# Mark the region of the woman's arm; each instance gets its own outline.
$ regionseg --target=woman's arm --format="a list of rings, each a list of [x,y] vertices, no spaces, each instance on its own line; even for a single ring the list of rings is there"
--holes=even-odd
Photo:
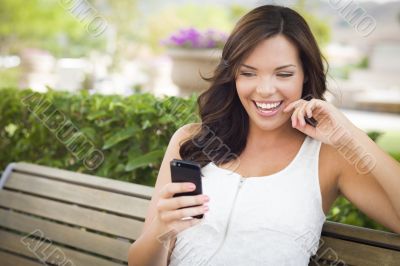
[[[338,184],[340,192],[347,198],[357,207],[367,215],[383,225],[400,234],[400,164],[391,157],[384,151],[361,130],[348,120],[336,107],[329,103],[318,99],[314,99],[307,101],[301,99],[289,104],[283,111],[288,112],[294,109],[291,117],[293,127],[308,135],[325,143],[335,148],[337,152],[337,160],[331,162],[342,169],[338,177]],[[305,116],[312,117],[318,121],[316,128],[305,123]]]
[[[362,211],[370,217],[395,232],[400,234],[400,164],[379,147],[366,133],[354,126],[347,129],[350,136],[341,144],[337,146],[337,150],[342,158],[341,163],[343,167],[339,179],[339,188],[346,198],[347,198]]]
[[[143,232],[139,238],[130,246],[129,251],[128,258],[129,266],[141,266],[145,265],[152,266],[167,266],[169,244],[165,242],[160,241],[159,238],[164,232],[159,231],[160,226],[157,225],[157,219],[153,219],[152,223],[148,226],[147,230]]]
[[[144,225],[141,236],[129,247],[128,260],[130,266],[166,266],[168,262],[169,250],[171,250],[173,246],[174,235],[172,234],[168,238],[168,232],[160,231],[162,227],[158,218],[157,220],[157,204],[160,198],[160,192],[166,184],[171,183],[169,163],[173,158],[180,159],[179,149],[181,142],[192,135],[197,124],[192,123],[184,126],[177,130],[172,137],[168,146],[161,164],[160,170],[156,181],[154,193],[151,200],[148,208]],[[193,219],[192,222],[196,222],[197,219]]]

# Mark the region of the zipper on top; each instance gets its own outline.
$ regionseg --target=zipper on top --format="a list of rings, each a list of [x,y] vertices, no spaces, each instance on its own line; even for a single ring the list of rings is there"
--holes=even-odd
[[[240,176],[240,178],[236,192],[233,202],[232,207],[229,214],[228,219],[227,225],[225,230],[223,239],[220,244],[216,250],[206,262],[205,266],[206,265],[209,265],[209,263],[213,257],[217,254],[220,249],[222,248],[228,234],[229,229],[233,212],[237,198],[239,192],[244,182],[245,178],[246,177]]]

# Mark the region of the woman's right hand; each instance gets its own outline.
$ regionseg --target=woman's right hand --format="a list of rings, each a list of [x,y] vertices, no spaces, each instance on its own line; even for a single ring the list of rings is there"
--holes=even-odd
[[[188,192],[195,190],[195,184],[188,182],[178,183],[167,183],[160,191],[159,199],[157,203],[157,211],[156,218],[159,229],[163,235],[172,231],[174,235],[200,222],[201,219],[194,218],[182,220],[182,218],[206,213],[208,210],[208,206],[203,204],[209,201],[209,197],[203,194],[192,196],[185,196],[173,197],[173,195],[177,193]],[[200,205],[198,206],[192,206],[194,205]]]

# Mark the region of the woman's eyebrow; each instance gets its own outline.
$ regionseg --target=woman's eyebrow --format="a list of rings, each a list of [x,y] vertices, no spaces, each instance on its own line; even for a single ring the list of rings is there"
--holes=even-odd
[[[279,70],[284,68],[289,67],[291,66],[296,67],[296,66],[292,64],[287,64],[289,65],[284,65],[276,68],[276,70]]]
[[[291,66],[296,67],[296,66],[292,64],[287,64],[289,65],[284,65],[276,68],[275,70],[279,70],[284,68],[289,67]],[[251,69],[256,70],[258,69],[254,67],[249,65],[243,64],[241,64],[241,66]]]
[[[243,66],[247,68],[254,69],[252,70],[257,70],[257,68],[244,64],[241,64],[241,66]]]

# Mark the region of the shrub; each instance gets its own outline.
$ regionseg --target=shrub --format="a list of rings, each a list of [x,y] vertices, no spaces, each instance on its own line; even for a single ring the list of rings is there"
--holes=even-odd
[[[0,168],[4,169],[9,162],[24,161],[100,176],[141,184],[154,186],[162,158],[170,138],[175,130],[184,124],[197,121],[195,99],[195,93],[187,99],[176,97],[157,98],[151,94],[136,94],[129,97],[115,96],[91,95],[84,91],[77,94],[53,91],[43,94],[34,93],[30,90],[2,89],[0,93],[0,133],[1,137],[0,148]],[[96,149],[100,150],[104,156],[104,161],[95,169],[91,170],[85,167],[81,157],[85,150],[73,153],[68,150],[69,144],[80,134]],[[79,131],[65,142],[56,135],[60,133],[66,121],[74,125]],[[65,116],[65,121],[57,124],[57,119],[49,115],[55,109]],[[53,131],[47,128],[51,119],[55,120],[52,127],[58,129]],[[51,104],[51,108],[45,111],[44,103]]]

